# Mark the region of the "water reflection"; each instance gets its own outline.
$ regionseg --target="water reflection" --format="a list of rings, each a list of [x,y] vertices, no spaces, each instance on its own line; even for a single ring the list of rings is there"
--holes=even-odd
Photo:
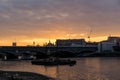
[[[88,73],[86,76],[86,80],[92,80],[90,79],[97,80],[110,80],[108,79],[107,78],[104,74],[104,77],[101,73],[101,65],[102,67],[100,60],[100,58],[97,59],[91,58],[91,61],[90,58],[86,58],[88,59],[85,59],[85,66],[86,64],[87,68],[85,68],[86,73]],[[97,74],[97,75],[96,76],[96,74]],[[99,78],[99,76],[100,76],[100,77]]]
[[[45,70],[45,74],[48,75],[52,76],[53,77],[58,78],[59,70],[59,66],[55,67],[50,67],[44,66]]]
[[[52,77],[56,79],[57,80],[120,80],[120,76],[119,78],[120,72],[120,59],[118,58],[83,58],[79,59],[75,59],[77,60],[77,64],[76,65],[72,67],[68,66],[57,66],[49,67],[34,65],[31,64],[30,61],[8,61],[10,62],[4,61],[5,62],[1,61],[0,62],[0,69],[3,70],[7,70],[22,71],[33,72],[49,76],[50,77]]]

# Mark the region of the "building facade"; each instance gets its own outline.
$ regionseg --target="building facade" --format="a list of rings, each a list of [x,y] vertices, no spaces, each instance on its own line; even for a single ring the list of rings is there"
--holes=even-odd
[[[98,52],[114,52],[114,51],[113,47],[120,44],[120,37],[110,37],[112,36],[108,37],[108,40],[100,42],[98,46]]]
[[[81,46],[86,44],[85,39],[57,39],[56,42],[56,46],[61,47],[68,47]]]

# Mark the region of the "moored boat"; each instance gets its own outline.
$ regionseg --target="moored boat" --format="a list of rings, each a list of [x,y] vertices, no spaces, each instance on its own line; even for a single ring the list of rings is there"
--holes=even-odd
[[[61,59],[57,57],[51,57],[50,54],[50,50],[48,48],[47,55],[50,57],[48,59],[36,60],[31,61],[32,64],[35,65],[40,65],[47,66],[51,66],[64,65],[68,65],[72,66],[76,64],[76,61],[74,60],[66,59],[68,60],[64,59]]]

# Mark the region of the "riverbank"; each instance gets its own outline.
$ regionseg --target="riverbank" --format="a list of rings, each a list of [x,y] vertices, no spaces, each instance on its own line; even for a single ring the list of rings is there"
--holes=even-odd
[[[54,79],[46,76],[35,73],[26,72],[12,71],[0,71],[0,80],[54,80]]]

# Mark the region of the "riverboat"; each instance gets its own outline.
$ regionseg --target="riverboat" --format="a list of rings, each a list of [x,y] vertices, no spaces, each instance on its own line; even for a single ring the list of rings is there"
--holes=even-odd
[[[34,60],[30,62],[34,65],[38,65],[51,66],[64,65],[68,65],[72,66],[76,64],[76,61],[74,60],[66,59],[68,60],[64,60],[50,59],[46,59],[42,60]]]

